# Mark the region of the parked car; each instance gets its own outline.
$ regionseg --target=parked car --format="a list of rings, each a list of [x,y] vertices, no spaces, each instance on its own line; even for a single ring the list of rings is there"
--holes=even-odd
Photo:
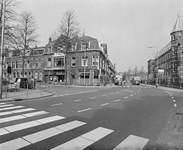
[[[21,79],[20,77],[20,88],[27,88],[27,84],[28,85],[28,89],[34,89],[36,84],[34,80],[31,78],[22,77]],[[18,77],[16,80],[17,82]]]

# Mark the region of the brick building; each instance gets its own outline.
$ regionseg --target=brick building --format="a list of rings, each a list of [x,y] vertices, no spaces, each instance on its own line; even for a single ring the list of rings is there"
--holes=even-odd
[[[63,45],[63,41],[65,37],[62,35],[57,39],[53,41],[50,37],[48,43],[45,47],[36,47],[26,51],[28,52],[25,58],[24,73],[24,77],[34,78],[37,80],[42,80],[48,82],[56,77],[58,81],[62,81],[62,82],[66,81],[70,84],[91,85],[98,85],[113,81],[112,80],[112,76],[116,73],[113,65],[108,58],[107,49],[107,44],[100,44],[97,39],[87,36],[77,37],[73,43],[70,49],[66,49]],[[22,71],[22,58],[20,53],[15,53],[15,49],[11,51],[9,51],[5,59],[4,72],[4,78],[6,75],[6,69],[9,63],[12,68],[12,72],[11,76],[15,78],[19,76],[21,77],[23,76]]]
[[[163,73],[158,75],[159,83],[160,84],[166,86],[172,87],[181,88],[183,87],[183,16],[178,16],[178,17],[171,33],[170,32],[171,37],[171,41],[166,45],[158,52],[155,55],[154,62],[154,77],[157,78],[157,69],[165,71]],[[148,67],[149,67],[153,68],[153,66],[148,62]],[[148,69],[148,74],[149,76],[150,72]]]

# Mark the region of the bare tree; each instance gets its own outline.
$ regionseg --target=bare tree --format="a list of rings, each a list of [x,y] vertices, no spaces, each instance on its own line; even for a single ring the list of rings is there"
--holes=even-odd
[[[138,74],[138,67],[136,65],[133,71],[134,76],[137,76]]]
[[[38,36],[37,32],[36,21],[32,14],[29,12],[24,12],[20,14],[17,24],[16,31],[16,39],[14,41],[13,45],[15,49],[22,57],[22,74],[24,77],[24,71],[25,57],[29,55],[30,55],[31,51],[32,48],[35,47],[38,42]]]
[[[59,47],[59,43],[60,43],[65,46],[66,50],[69,50],[71,48],[73,41],[74,43],[75,38],[80,32],[79,23],[75,20],[77,19],[77,15],[74,10],[69,10],[65,12],[64,15],[63,19],[62,19],[60,24],[58,28],[54,33],[52,36],[53,39],[57,39],[61,34],[64,35],[65,38],[63,39],[62,37],[62,42],[60,42],[56,43],[54,48]]]
[[[5,25],[4,40],[4,44],[6,48],[8,48],[12,45],[10,44],[12,40],[13,39],[15,38],[14,32],[15,28],[15,25],[17,14],[15,11],[16,7],[18,6],[18,2],[15,0],[5,0]],[[2,21],[3,0],[0,0],[0,24]],[[1,33],[1,29],[0,27],[0,31]]]
[[[129,80],[132,73],[132,71],[129,67],[127,73],[128,80]]]

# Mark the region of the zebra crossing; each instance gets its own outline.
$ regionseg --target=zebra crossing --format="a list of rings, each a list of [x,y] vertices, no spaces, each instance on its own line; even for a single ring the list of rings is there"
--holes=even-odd
[[[44,111],[40,111],[33,108],[25,108],[25,106],[16,106],[13,104],[0,103],[0,134],[0,141],[0,150],[30,149],[31,146],[36,146],[49,139],[55,139],[58,135],[58,137],[65,133],[71,132],[74,130],[78,130],[78,128],[82,128],[88,124],[82,121],[76,120],[72,120],[64,123],[59,121],[66,119],[62,116],[49,114],[49,112]],[[76,150],[74,149],[80,150],[88,147],[94,144],[98,141],[111,135],[114,131],[114,130],[102,127],[98,126],[100,127],[93,128],[75,137],[75,136],[67,141],[58,143],[49,149],[56,150]],[[137,149],[141,150],[148,143],[149,139],[144,138],[133,135],[129,135],[129,136],[122,140],[113,150],[119,150],[128,148],[129,149]],[[48,127],[39,129],[38,127],[42,127],[54,122],[59,122]],[[22,131],[30,130],[32,128],[31,132],[24,132],[21,134],[17,134]],[[14,135],[16,133],[14,137],[7,139],[6,137],[10,135]],[[44,144],[41,145],[44,147]]]

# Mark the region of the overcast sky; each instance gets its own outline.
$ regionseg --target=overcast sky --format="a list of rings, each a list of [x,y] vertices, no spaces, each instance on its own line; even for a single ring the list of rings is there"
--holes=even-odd
[[[19,3],[19,12],[30,11],[33,15],[37,21],[38,31],[40,44],[37,46],[44,46],[48,43],[48,39],[51,34],[59,25],[60,21],[63,17],[63,13],[69,10],[73,9],[78,15],[77,20],[79,22],[82,32],[85,28],[85,35],[93,37],[97,39],[101,43],[107,43],[108,47],[108,52],[109,58],[112,63],[116,63],[118,71],[127,71],[129,67],[133,70],[136,65],[139,69],[143,66],[147,72],[147,63],[149,56],[153,53],[156,48],[147,48],[150,46],[157,46],[159,50],[164,46],[170,42],[170,35],[179,13],[181,17],[183,14],[183,0],[16,0],[21,3]]]

